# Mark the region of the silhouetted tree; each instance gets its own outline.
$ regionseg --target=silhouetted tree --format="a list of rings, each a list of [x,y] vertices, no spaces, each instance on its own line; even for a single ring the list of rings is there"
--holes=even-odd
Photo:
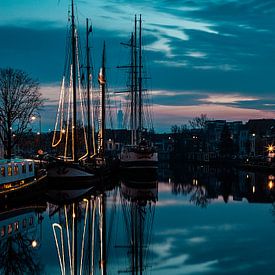
[[[34,80],[26,73],[20,70],[9,68],[0,69],[0,139],[3,143],[6,151],[6,157],[11,159],[12,149],[19,141],[29,125],[31,116],[42,106],[43,102],[41,93],[39,93],[38,82]]]
[[[210,120],[209,119],[206,114],[202,114],[198,117],[196,117],[191,120],[189,120],[189,124],[191,128],[196,129],[204,129],[206,125],[206,121]]]

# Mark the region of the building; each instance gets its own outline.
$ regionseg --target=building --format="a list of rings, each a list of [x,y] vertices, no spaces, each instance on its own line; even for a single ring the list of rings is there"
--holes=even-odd
[[[207,144],[207,151],[210,152],[218,152],[219,150],[219,146],[221,135],[222,132],[226,124],[226,120],[212,120],[206,122],[205,131],[205,136]]]

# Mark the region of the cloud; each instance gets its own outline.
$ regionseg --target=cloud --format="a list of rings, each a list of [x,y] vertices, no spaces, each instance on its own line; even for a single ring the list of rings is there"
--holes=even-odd
[[[186,61],[182,61],[178,60],[179,61],[165,60],[156,60],[155,63],[161,65],[163,65],[169,67],[184,67],[188,66],[188,63]]]
[[[238,71],[241,69],[238,66],[229,64],[223,64],[219,65],[203,65],[193,66],[194,69],[199,70],[218,70],[227,72],[230,71]]]
[[[207,241],[205,237],[194,237],[190,238],[186,240],[187,242],[188,243],[192,245],[201,244],[206,242]]]
[[[85,17],[92,17],[94,31],[91,36],[92,50],[95,72],[97,73],[101,56],[102,41],[106,40],[107,47],[108,79],[110,88],[123,86],[122,73],[115,68],[122,61],[130,62],[128,49],[122,52],[120,42],[127,42],[133,29],[134,14],[143,13],[143,41],[145,46],[144,61],[149,59],[152,85],[155,90],[167,91],[172,90],[184,91],[193,90],[194,94],[162,95],[154,96],[155,104],[157,129],[168,129],[171,122],[180,123],[197,115],[200,110],[211,113],[211,117],[216,118],[222,117],[228,119],[241,118],[245,120],[250,118],[272,117],[274,113],[269,111],[273,109],[272,95],[275,87],[274,68],[274,26],[275,2],[254,0],[244,1],[231,0],[215,1],[197,0],[169,1],[163,0],[121,1],[76,1],[80,26],[80,32],[84,32]],[[68,2],[55,0],[43,1],[30,0],[24,2],[15,0],[13,1],[1,1],[0,8],[2,13],[0,25],[1,44],[0,51],[1,66],[17,67],[28,72],[44,85],[49,86],[45,91],[51,100],[48,105],[55,103],[53,87],[51,85],[60,81],[64,67],[66,26],[68,22]],[[229,109],[222,105],[234,105],[235,109]],[[161,106],[173,106],[171,112]],[[219,93],[228,94],[223,98]],[[239,95],[234,91],[243,91]]]
[[[218,260],[214,260],[200,263],[187,264],[186,262],[191,257],[187,254],[182,254],[184,255],[175,256],[171,258],[164,260],[163,260],[158,264],[153,267],[153,271],[156,270],[158,274],[168,274],[172,272],[173,270],[173,274],[177,275],[184,274],[191,274],[206,273],[211,271],[215,269],[214,266],[218,264]]]
[[[243,101],[254,101],[260,99],[256,97],[247,97],[237,94],[211,94],[206,97],[207,98],[199,99],[199,101],[207,103],[223,104],[221,103],[227,104],[231,103],[232,104],[237,103]]]
[[[173,247],[173,244],[175,240],[174,238],[168,238],[164,241],[166,242],[159,243],[155,243],[151,245],[150,250],[160,258],[165,258],[170,256],[171,255],[171,251]]]
[[[171,106],[159,105],[154,105],[155,123],[155,127],[164,131],[170,130],[171,124],[176,124],[181,125],[186,123],[194,117],[198,116],[203,113],[207,114],[208,118],[231,120],[231,121],[235,120],[246,121],[250,119],[274,118],[275,113],[270,111],[261,110],[245,108],[241,108],[229,106],[225,106],[220,104],[199,104],[201,105],[179,106],[175,106],[174,105],[172,109]]]
[[[189,51],[186,53],[186,57],[187,56],[195,58],[204,58],[208,55],[206,53],[194,51]]]

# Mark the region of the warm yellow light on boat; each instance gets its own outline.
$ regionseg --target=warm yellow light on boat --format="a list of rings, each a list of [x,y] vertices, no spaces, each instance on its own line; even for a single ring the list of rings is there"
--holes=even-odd
[[[269,189],[271,189],[275,186],[274,185],[273,181],[269,181],[268,184]]]
[[[253,195],[255,192],[255,186],[252,187]]]

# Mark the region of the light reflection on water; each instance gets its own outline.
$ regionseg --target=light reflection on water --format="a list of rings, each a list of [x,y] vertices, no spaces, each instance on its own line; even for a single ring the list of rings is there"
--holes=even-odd
[[[275,263],[274,259],[275,227],[273,212],[273,205],[275,193],[274,175],[240,171],[227,168],[219,169],[203,166],[195,167],[189,166],[176,169],[172,171],[160,171],[159,183],[153,182],[141,183],[123,182],[107,190],[96,188],[81,190],[48,190],[47,196],[32,201],[1,206],[0,222],[1,236],[0,247],[1,253],[0,264],[1,274],[146,274],[232,274],[273,274]]]

